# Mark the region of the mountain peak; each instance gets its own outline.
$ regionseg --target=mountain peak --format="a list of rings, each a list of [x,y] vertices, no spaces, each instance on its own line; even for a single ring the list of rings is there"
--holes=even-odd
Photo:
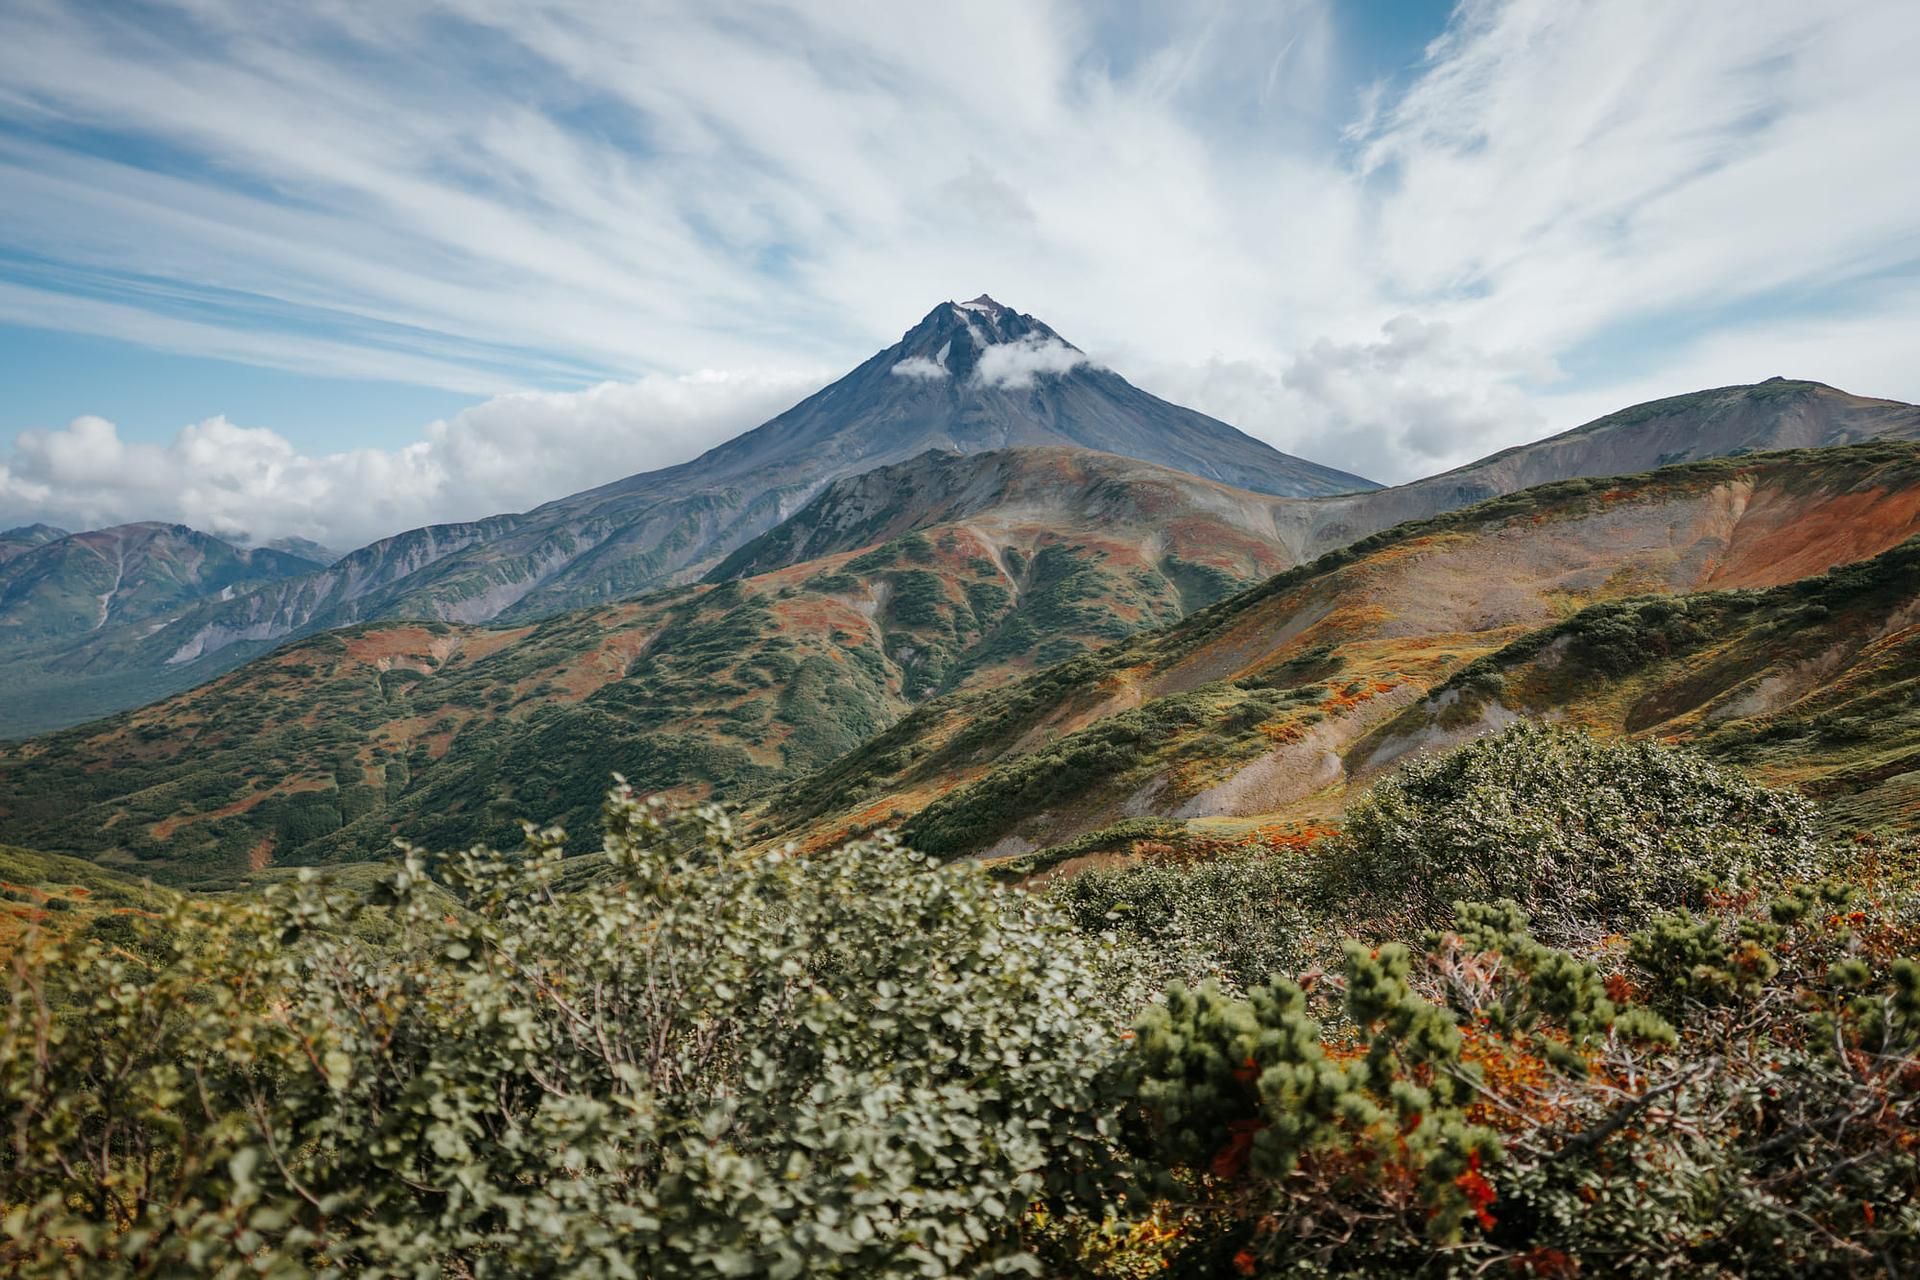
[[[994,345],[1026,339],[1035,334],[1059,340],[1059,335],[1037,317],[1015,310],[984,293],[967,301],[944,301],[933,308],[904,336],[903,341],[910,341],[917,335],[927,331],[950,333],[970,330],[977,346]]]
[[[1065,372],[1086,362],[1083,354],[1037,317],[1016,311],[984,293],[966,302],[948,301],[938,304],[887,353],[898,376],[924,382],[965,381],[974,375],[984,355],[998,347],[1004,354],[988,361],[989,369],[1012,353],[1004,349],[1043,353],[1041,362],[1055,372]]]
[[[68,536],[69,531],[44,523],[35,523],[0,531],[0,541],[15,541],[36,543],[55,540]]]

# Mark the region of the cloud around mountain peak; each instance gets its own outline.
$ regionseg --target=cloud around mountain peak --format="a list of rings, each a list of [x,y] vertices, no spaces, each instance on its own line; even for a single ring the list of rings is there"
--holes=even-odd
[[[973,375],[984,386],[1007,389],[1019,389],[1032,386],[1040,375],[1065,373],[1088,362],[1086,355],[1056,337],[1031,334],[992,346],[982,352]]]
[[[907,353],[892,366],[894,376],[918,381],[935,382],[957,378],[972,387],[1015,390],[1031,388],[1041,376],[1064,374],[1091,362],[1085,353],[1063,339],[1042,321],[1001,304],[985,293],[966,302],[946,302],[937,307],[903,337],[900,347]]]
[[[891,372],[894,376],[923,381],[938,381],[947,379],[952,375],[939,359],[929,356],[909,356],[892,366]]]

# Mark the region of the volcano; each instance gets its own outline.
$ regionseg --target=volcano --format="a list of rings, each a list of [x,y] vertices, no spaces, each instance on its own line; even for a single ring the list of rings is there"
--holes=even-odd
[[[633,476],[552,502],[527,513],[413,530],[357,550],[323,571],[189,614],[151,639],[171,665],[196,662],[237,642],[257,648],[297,633],[384,617],[470,622],[537,617],[692,579],[748,540],[783,521],[830,481],[937,450],[973,453],[1015,446],[1075,446],[1149,461],[1242,488],[1282,496],[1315,496],[1376,489],[1374,482],[1284,454],[1216,419],[1157,398],[1094,363],[1043,322],[985,297],[939,304],[894,344],[784,413],[684,464]]]

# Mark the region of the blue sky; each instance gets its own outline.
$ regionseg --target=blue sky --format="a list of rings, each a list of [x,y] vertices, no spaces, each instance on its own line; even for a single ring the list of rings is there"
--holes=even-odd
[[[1032,313],[1143,386],[1221,416],[1282,448],[1389,481],[1414,477],[1652,396],[1779,374],[1820,378],[1860,392],[1920,400],[1920,76],[1920,7],[1899,1],[1523,0],[1084,4],[1053,0],[947,5],[389,0],[377,5],[250,0],[12,0],[0,21],[0,522],[179,518],[237,536],[295,533],[347,545],[415,524],[513,509],[686,456],[757,422],[892,340],[938,300],[986,292]]]

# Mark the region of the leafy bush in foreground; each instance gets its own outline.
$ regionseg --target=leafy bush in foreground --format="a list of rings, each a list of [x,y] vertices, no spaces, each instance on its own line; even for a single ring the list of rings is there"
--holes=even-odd
[[[1304,879],[1298,860],[1260,852],[1237,852],[1204,861],[1184,862],[1153,856],[1124,866],[1086,871],[1061,881],[1050,893],[1076,927],[1090,933],[1112,930],[1120,943],[1119,967],[1150,994],[1178,981],[1192,988],[1212,979],[1233,995],[1265,982],[1272,974],[1299,970],[1308,958],[1315,924],[1301,907]]]
[[[1274,857],[1129,870],[1050,899],[996,887],[976,866],[935,866],[882,838],[816,858],[742,855],[716,812],[674,818],[615,793],[603,858],[561,864],[551,832],[511,857],[476,850],[436,870],[411,851],[368,898],[306,880],[251,900],[184,901],[157,927],[126,916],[142,949],[87,931],[20,950],[0,1026],[0,1271],[24,1275],[788,1276],[1045,1275],[1841,1276],[1920,1269],[1920,858],[1900,849],[1827,850],[1831,877],[1758,890],[1768,840],[1798,858],[1792,806],[1654,748],[1645,758],[1554,736],[1528,739],[1547,766],[1469,748],[1467,776],[1502,761],[1517,785],[1487,850],[1493,870],[1539,889],[1521,834],[1566,823],[1569,858],[1614,851],[1629,793],[1673,824],[1698,876],[1658,877],[1555,913],[1541,937],[1515,901],[1457,902],[1438,927],[1392,941],[1335,943],[1340,933],[1410,916],[1407,880],[1375,878],[1358,917],[1314,911],[1330,864]],[[1137,1009],[1130,1040],[1107,992],[1224,971],[1246,992],[1175,983]],[[1436,827],[1462,821],[1444,768],[1412,777]]]
[[[27,1274],[294,1274],[325,1266],[371,1275],[954,1275],[1032,1266],[1020,1238],[1022,1216],[1058,1168],[1093,1169],[1102,1120],[1092,1084],[1119,1042],[1095,1006],[1088,944],[1041,899],[998,887],[973,868],[937,868],[885,839],[848,845],[825,859],[741,856],[717,812],[676,828],[622,791],[609,803],[605,879],[558,893],[557,833],[535,834],[523,855],[460,854],[441,873],[463,905],[451,911],[414,852],[384,882],[391,942],[365,942],[351,926],[375,908],[310,881],[252,902],[191,902],[171,919],[172,953],[154,966],[99,943],[53,940],[16,970],[0,1036],[0,1203],[6,1214],[0,1269]]]

